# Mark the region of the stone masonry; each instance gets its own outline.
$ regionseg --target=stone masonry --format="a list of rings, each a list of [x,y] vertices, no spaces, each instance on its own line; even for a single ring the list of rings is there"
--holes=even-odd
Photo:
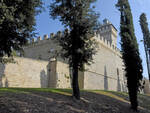
[[[24,53],[22,53],[22,57],[17,57],[14,59],[18,62],[14,64],[12,64],[12,63],[4,65],[0,64],[0,83],[2,87],[40,87],[63,88],[71,88],[71,75],[70,73],[71,71],[67,63],[62,58],[58,57],[57,58],[57,54],[61,52],[61,48],[56,41],[55,42],[54,36],[59,34],[61,32],[59,32],[56,34],[51,33],[50,36],[46,35],[45,35],[43,40],[40,36],[36,39],[38,40],[32,39],[26,47],[24,47]],[[117,31],[115,27],[107,20],[106,21],[105,19],[103,24],[100,28],[95,34],[96,35],[92,38],[95,38],[99,44],[98,52],[97,53],[94,57],[94,62],[91,66],[85,65],[86,71],[82,72],[79,72],[79,84],[81,89],[99,89],[106,90],[123,91],[127,91],[126,85],[126,81],[124,75],[124,65],[122,60],[120,51],[117,47]]]

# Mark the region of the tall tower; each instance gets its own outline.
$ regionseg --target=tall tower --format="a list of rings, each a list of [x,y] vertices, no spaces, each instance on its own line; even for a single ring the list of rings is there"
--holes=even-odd
[[[112,25],[114,24],[110,23],[106,18],[105,20],[104,18],[103,23],[100,28],[98,32],[99,32],[102,37],[104,37],[104,39],[110,41],[110,44],[115,46],[116,48],[117,44],[117,29]]]

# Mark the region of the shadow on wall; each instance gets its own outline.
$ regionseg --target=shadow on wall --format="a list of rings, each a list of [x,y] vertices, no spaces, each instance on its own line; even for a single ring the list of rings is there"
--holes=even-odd
[[[145,84],[144,85],[144,89],[143,90],[145,94],[150,94],[150,83],[148,79],[144,78]]]
[[[108,79],[106,66],[104,66],[104,90],[108,90]]]
[[[56,88],[56,79],[57,81],[56,74],[56,61],[49,61],[48,65],[47,66],[47,75],[45,71],[46,70],[42,70],[40,73],[40,76],[41,88]]]
[[[47,89],[50,85],[50,82],[49,84],[50,78],[50,60],[47,66]]]
[[[124,84],[122,84],[122,92],[126,92]]]
[[[47,87],[50,88],[56,88],[57,86],[57,79],[58,81],[56,70],[56,65],[57,65],[56,61],[50,61],[48,65],[47,66]]]
[[[5,87],[8,88],[9,86],[8,79],[6,77],[5,82]]]
[[[1,63],[0,64],[0,87],[8,87],[9,85],[8,80],[5,76],[5,72],[4,74],[5,69],[5,65]]]
[[[47,78],[48,78],[46,74],[45,70],[42,70],[40,73],[40,78],[41,88],[46,88],[48,86],[47,83]]]
[[[121,91],[121,87],[119,75],[117,73],[117,91]]]
[[[70,80],[70,84],[71,88],[73,88],[72,81],[72,68],[70,66],[69,68]]]

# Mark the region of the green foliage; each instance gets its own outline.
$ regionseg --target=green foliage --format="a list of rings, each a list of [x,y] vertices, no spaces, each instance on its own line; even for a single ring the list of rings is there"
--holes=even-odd
[[[69,31],[65,30],[61,36],[62,37],[57,39],[59,40],[61,46],[64,51],[62,52],[62,56],[68,59],[69,59],[70,66],[72,67],[74,61],[78,62],[78,67],[81,69],[84,63],[89,63],[91,60],[92,62],[92,55],[95,54],[96,43],[94,39],[91,38],[94,36],[94,30],[97,24],[98,13],[97,15],[90,7],[91,3],[95,2],[95,0],[79,0],[73,1],[75,0],[66,1],[68,0],[63,0],[63,2],[60,0],[55,0],[57,1],[50,5],[50,14],[54,19],[57,18],[67,27],[69,27]]]
[[[94,31],[97,27],[97,20],[99,16],[99,15],[94,12],[92,5],[96,0],[55,0],[50,6],[50,14],[53,19],[59,19],[66,28],[69,28],[69,30],[65,30],[58,39],[59,43],[62,48],[62,52],[61,54],[63,58],[67,58],[69,62],[70,67],[72,67],[73,71],[73,90],[76,89],[77,93],[79,93],[78,88],[78,69],[83,70],[85,62],[86,64],[90,64],[91,63],[93,59],[92,55],[96,53],[96,41],[93,39],[92,38],[94,35]]]
[[[13,55],[11,56],[17,56],[17,52],[13,50],[11,54]]]
[[[143,37],[145,50],[147,63],[148,72],[149,76],[149,81],[150,79],[150,70],[149,63],[150,61],[148,60],[150,60],[148,56],[148,52],[150,54],[148,50],[149,48],[150,50],[150,33],[148,27],[147,19],[145,14],[143,12],[140,17],[140,23],[143,34]]]
[[[35,25],[35,15],[36,15],[41,12],[42,4],[41,0],[12,0],[14,1],[8,0],[0,0],[0,37],[0,57],[2,57],[5,55],[11,56],[12,51],[15,50],[20,50],[23,45],[26,44],[28,38],[32,37],[36,33],[32,32],[36,29],[34,27]]]
[[[11,63],[16,63],[16,62],[13,57],[0,57],[0,63],[4,64]]]
[[[142,76],[143,69],[142,66],[142,60],[140,58],[138,46],[136,38],[134,33],[133,20],[131,11],[130,6],[128,2],[128,0],[118,0],[118,2],[116,6],[118,7],[120,12],[121,12],[120,32],[121,39],[122,55],[125,66],[126,75],[127,79],[127,84],[129,92],[130,100],[131,104],[131,108],[135,110],[137,110],[138,103],[137,100],[137,90],[138,92],[140,85],[141,87],[141,81],[143,77]]]
[[[145,13],[142,13],[140,17],[140,22],[141,28],[143,33],[144,43],[148,49],[149,47],[150,49],[150,33],[148,27],[147,19]]]
[[[64,75],[66,79],[67,79],[71,78],[69,76],[65,74],[66,75]]]

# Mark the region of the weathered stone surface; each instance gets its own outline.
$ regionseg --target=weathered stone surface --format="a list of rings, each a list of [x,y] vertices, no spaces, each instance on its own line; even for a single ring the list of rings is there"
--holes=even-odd
[[[47,72],[47,68],[48,62],[44,61],[40,61],[26,58],[15,58],[16,63],[9,63],[5,65],[0,64],[1,74],[0,72],[1,82],[1,86],[4,87],[36,87],[34,88],[43,87],[47,87],[47,79],[48,77]]]
[[[150,94],[150,83],[148,79],[144,79],[145,82],[144,87],[144,93],[149,94]]]
[[[70,70],[68,64],[60,57],[59,56],[60,51],[61,53],[61,48],[58,43],[55,39],[55,34],[51,34],[50,38],[46,37],[45,39],[41,40],[40,39],[34,43],[29,44],[27,47],[24,47],[24,58],[15,58],[18,63],[14,64],[1,65],[0,75],[3,76],[0,80],[1,86],[6,87],[41,87],[64,88],[71,88],[71,81]],[[119,50],[116,46],[117,42],[117,31],[115,27],[109,22],[103,25],[95,34],[93,38],[97,40],[99,44],[99,48],[97,53],[94,57],[94,62],[93,64],[89,66],[85,65],[86,71],[84,72],[79,72],[79,85],[81,89],[100,89],[120,91],[126,91],[126,81],[124,75],[123,66],[123,62],[121,58],[121,54]],[[8,81],[8,86],[7,84]]]

